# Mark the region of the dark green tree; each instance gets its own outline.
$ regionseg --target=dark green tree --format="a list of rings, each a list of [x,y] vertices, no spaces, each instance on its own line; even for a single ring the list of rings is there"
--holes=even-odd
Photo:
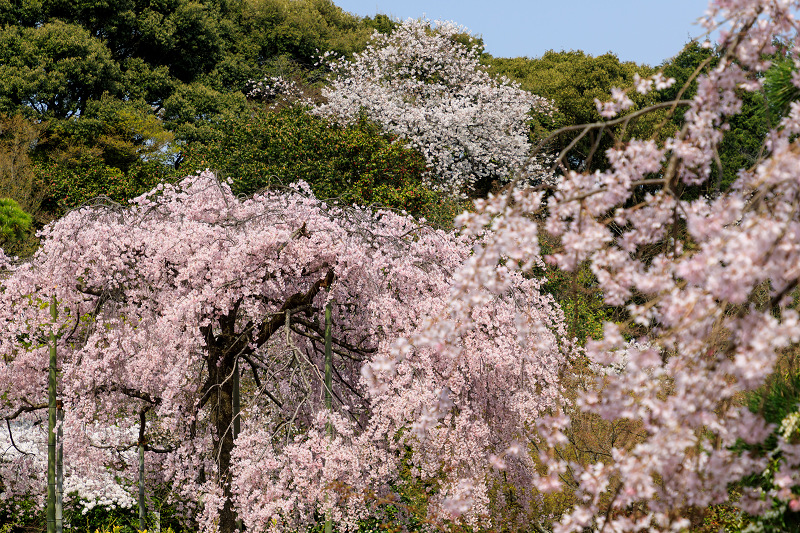
[[[140,0],[43,0],[41,21],[58,20],[80,26],[105,43],[116,61],[120,63],[135,57],[141,58],[153,67],[168,66],[172,75],[184,81],[191,81],[201,74],[208,72],[220,58],[225,43],[220,26],[225,19],[224,11],[227,3],[210,0],[167,0],[155,2]]]
[[[106,95],[97,100],[90,100],[87,104],[84,113],[79,116],[51,123],[43,148],[47,150],[51,158],[65,165],[71,165],[73,161],[85,159],[86,154],[98,158],[106,165],[120,169],[125,173],[139,161],[168,162],[171,157],[171,143],[174,135],[165,129],[163,123],[152,111],[149,105],[142,101],[122,100]]]
[[[156,110],[162,109],[166,99],[170,97],[181,83],[170,75],[168,67],[162,66],[152,66],[140,58],[128,58],[123,64],[123,91],[126,98],[132,100],[142,100]]]
[[[9,26],[32,26],[42,22],[42,2],[39,0],[0,0],[0,27]]]
[[[254,0],[243,5],[241,16],[241,26],[244,32],[244,45],[249,47],[249,53],[253,54],[251,58],[256,64],[263,65],[276,56],[286,55],[309,67],[315,62],[318,54],[328,50],[347,55],[363,48],[375,26],[366,23],[361,19],[344,11],[329,0]],[[377,24],[387,25],[385,20]]]
[[[219,91],[201,83],[180,84],[170,97],[164,101],[163,119],[167,128],[175,133],[177,138],[184,142],[209,142],[217,136],[217,125],[224,120],[232,120],[238,117],[248,116],[251,112],[244,95],[240,92]]]
[[[120,93],[122,76],[119,65],[104,44],[80,26],[56,21],[34,28],[8,26],[0,31],[0,110],[9,113],[23,112],[37,117],[62,119],[83,113],[88,100],[98,98],[105,92],[116,94]]]

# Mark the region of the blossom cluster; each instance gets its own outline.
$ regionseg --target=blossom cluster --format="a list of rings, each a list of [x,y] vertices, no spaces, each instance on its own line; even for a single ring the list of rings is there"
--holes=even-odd
[[[3,488],[0,492],[0,501],[12,501],[17,494],[31,494],[38,505],[44,505],[44,493],[40,490],[42,473],[47,471],[47,424],[33,415],[12,420],[0,435],[0,461],[7,464],[14,464],[15,468],[4,471]],[[120,478],[107,468],[97,468],[97,464],[83,452],[67,464],[64,473],[63,489],[65,502],[78,501],[84,515],[98,506],[129,509],[135,504],[128,484],[122,483]],[[66,449],[66,454],[71,455],[79,441],[84,446],[91,442],[95,448],[89,450],[89,455],[105,454],[98,447],[108,447],[126,440],[127,433],[116,427],[100,428],[92,424],[77,424],[69,418],[63,425],[61,432],[73,435]],[[133,448],[118,452],[118,459],[127,465],[127,475],[133,475],[136,468],[136,452]]]
[[[307,97],[298,83],[293,80],[285,78],[281,76],[266,77],[261,80],[248,80],[244,90],[246,96],[251,99],[255,99],[264,101],[274,105],[282,104],[289,105],[294,105],[313,106],[313,101]]]

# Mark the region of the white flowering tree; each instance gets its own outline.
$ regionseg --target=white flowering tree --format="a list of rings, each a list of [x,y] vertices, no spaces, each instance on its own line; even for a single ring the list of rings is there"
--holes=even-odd
[[[385,129],[406,139],[425,156],[430,168],[429,184],[438,190],[456,195],[468,193],[479,180],[505,180],[515,171],[524,170],[540,179],[548,177],[547,169],[538,161],[529,161],[528,120],[530,111],[552,114],[553,106],[545,99],[531,94],[504,78],[494,80],[480,63],[477,48],[466,46],[457,40],[467,30],[450,22],[436,22],[434,30],[427,20],[409,20],[399,25],[391,34],[375,33],[364,51],[355,55],[353,60],[337,59],[329,62],[335,76],[323,93],[328,102],[316,111],[346,123],[354,121],[363,113]]]

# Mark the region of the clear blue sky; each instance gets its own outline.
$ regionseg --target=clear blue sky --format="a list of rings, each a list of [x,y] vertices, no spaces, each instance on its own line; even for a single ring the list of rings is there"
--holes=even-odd
[[[488,52],[497,57],[540,56],[547,50],[581,50],[592,55],[600,55],[609,51],[614,52],[621,60],[647,64],[654,66],[678,53],[689,39],[702,34],[702,28],[694,23],[705,13],[707,0],[413,0],[333,0],[335,4],[347,11],[363,16],[373,16],[379,13],[402,19],[426,16],[430,19],[452,20],[466,27],[474,34],[482,36]]]

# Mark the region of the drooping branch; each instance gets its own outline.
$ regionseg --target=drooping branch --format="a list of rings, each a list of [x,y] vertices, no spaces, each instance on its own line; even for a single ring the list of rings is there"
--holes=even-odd
[[[17,451],[24,455],[34,455],[32,454],[24,451],[19,448],[16,444],[13,437],[13,433],[11,428],[10,421],[9,419],[6,419],[7,428],[11,444]]]
[[[288,298],[275,315],[271,319],[267,320],[260,325],[256,339],[256,346],[259,347],[265,344],[269,340],[273,333],[279,329],[284,323],[286,311],[290,311],[298,307],[309,305],[321,289],[329,287],[333,283],[335,276],[333,269],[329,269],[327,275],[323,278],[316,281],[312,285],[305,293],[297,293]]]
[[[48,408],[48,404],[37,404],[35,405],[21,406],[15,411],[10,415],[4,417],[6,421],[12,420],[24,413],[32,412]]]

